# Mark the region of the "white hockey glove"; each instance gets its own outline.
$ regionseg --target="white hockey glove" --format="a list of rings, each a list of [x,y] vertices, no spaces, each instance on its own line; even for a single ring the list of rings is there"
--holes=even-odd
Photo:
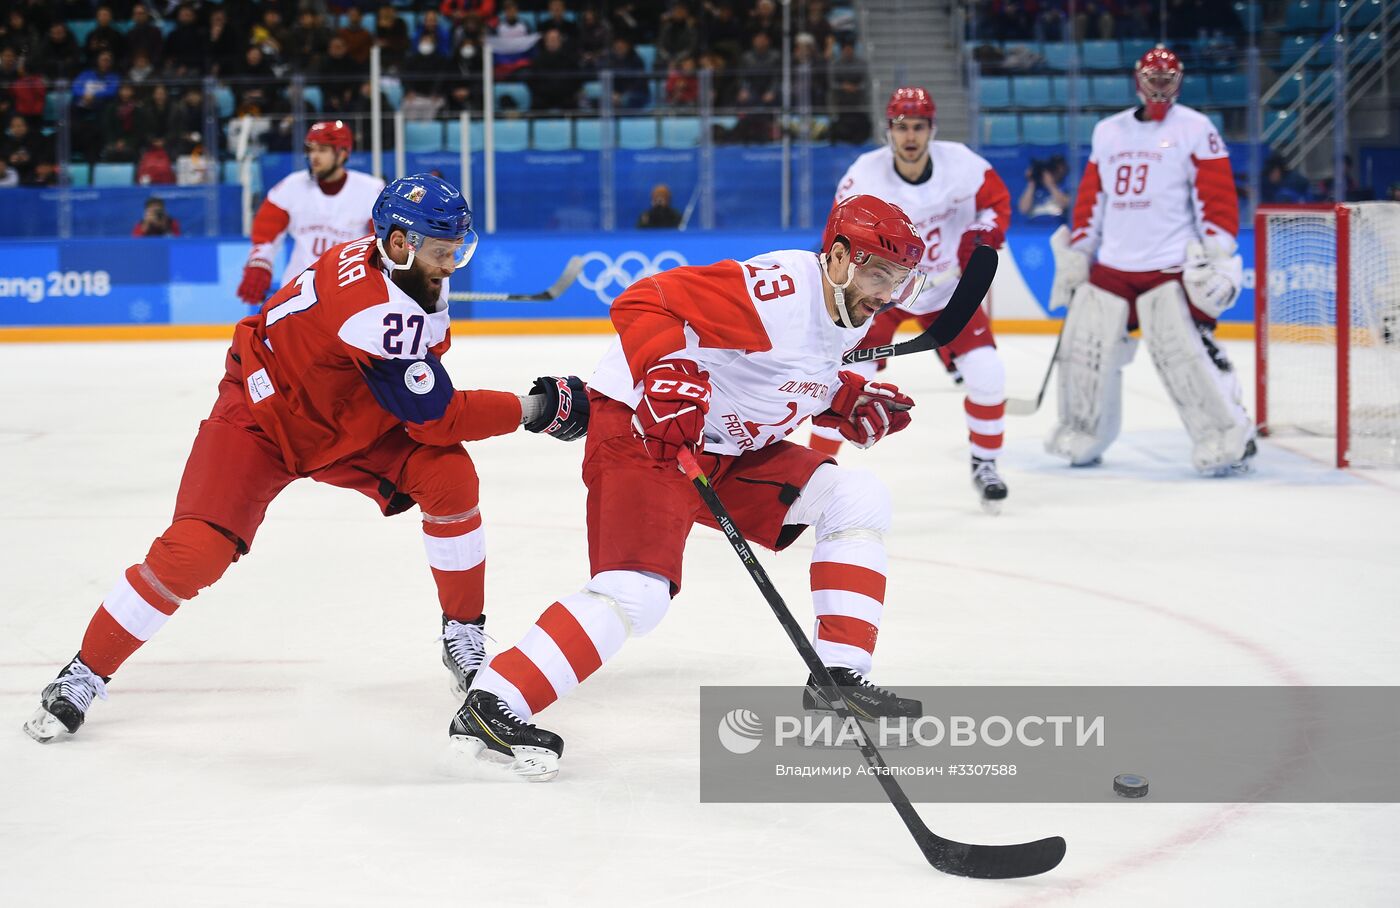
[[[1212,318],[1217,318],[1232,306],[1239,294],[1243,283],[1243,268],[1241,255],[1228,255],[1214,243],[1204,244],[1198,241],[1187,243],[1182,281],[1188,298],[1194,306]]]
[[[1089,269],[1089,259],[1087,255],[1071,248],[1069,240],[1070,230],[1062,224],[1050,237],[1050,244],[1055,263],[1055,276],[1052,288],[1049,307],[1051,311],[1067,309],[1075,290],[1088,279]]]

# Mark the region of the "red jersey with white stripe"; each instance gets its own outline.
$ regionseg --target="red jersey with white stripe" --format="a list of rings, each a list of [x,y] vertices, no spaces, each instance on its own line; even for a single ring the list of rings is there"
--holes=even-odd
[[[1088,255],[1097,251],[1097,262],[1121,271],[1140,272],[1179,268],[1185,260],[1185,246],[1192,240],[1213,240],[1228,254],[1234,254],[1239,225],[1238,201],[1226,145],[1209,119],[1192,108],[1174,103],[1163,120],[1138,120],[1132,108],[1104,119],[1094,128],[1090,158],[1079,188],[1073,214],[1072,246]]]
[[[924,240],[926,250],[919,269],[929,276],[922,294],[908,309],[918,315],[943,309],[957,283],[952,278],[958,267],[957,252],[963,232],[975,225],[999,227],[1004,231],[1010,223],[1010,195],[1003,181],[985,159],[959,142],[931,141],[928,148],[932,165],[930,177],[922,183],[910,183],[896,171],[893,150],[886,146],[864,153],[852,164],[837,187],[835,203],[858,194],[870,194],[902,208]]]
[[[641,398],[640,376],[660,359],[688,359],[709,372],[712,391],[705,427],[705,449],[711,453],[736,454],[759,449],[787,437],[808,417],[828,409],[838,388],[842,354],[860,343],[871,322],[851,330],[836,324],[826,307],[818,256],[810,251],[776,251],[741,262],[728,260],[711,265],[675,268],[636,282],[613,302],[611,317],[619,337],[601,360],[589,383],[591,389],[635,408]]]
[[[428,311],[394,284],[382,268],[373,235],[334,247],[263,304],[260,312],[241,321],[236,328],[231,352],[241,369],[250,410],[260,427],[279,446],[289,470],[307,473],[368,447],[400,424],[421,443],[443,445],[513,431],[520,423],[520,400],[505,392],[456,392],[438,358],[449,348],[448,281],[444,280],[437,304]]]
[[[295,278],[332,246],[358,238],[373,228],[370,219],[373,206],[385,184],[382,180],[357,171],[347,170],[344,185],[333,194],[327,194],[307,169],[300,169],[283,178],[269,190],[255,217],[251,231],[253,245],[249,258],[274,262],[275,245],[284,232],[289,235],[293,243],[282,279],[283,285]]]

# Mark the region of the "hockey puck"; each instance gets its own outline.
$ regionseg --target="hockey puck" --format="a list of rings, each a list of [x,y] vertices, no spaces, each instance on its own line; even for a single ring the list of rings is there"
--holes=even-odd
[[[1120,797],[1133,799],[1144,798],[1148,793],[1148,781],[1144,776],[1128,773],[1116,775],[1113,782],[1114,792]]]

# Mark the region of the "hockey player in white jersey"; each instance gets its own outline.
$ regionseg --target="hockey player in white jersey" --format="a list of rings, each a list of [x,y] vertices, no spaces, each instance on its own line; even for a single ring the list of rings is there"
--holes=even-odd
[[[912,401],[889,384],[878,384],[842,366],[842,353],[863,343],[873,315],[890,303],[915,299],[924,276],[915,269],[925,250],[905,213],[881,199],[858,195],[837,205],[826,224],[822,253],[782,251],[706,266],[677,268],[635,282],[614,302],[610,315],[618,336],[590,380],[590,424],[583,465],[591,578],[582,588],[553,602],[516,646],[497,654],[481,672],[449,728],[453,748],[532,781],[553,779],[564,744],[558,735],[529,724],[532,717],[574,688],[618,652],[628,637],[645,635],[658,625],[680,587],[684,543],[695,522],[715,527],[714,520],[676,464],[682,448],[694,451],[745,538],[774,550],[786,549],[811,524],[817,534],[810,575],[815,616],[814,648],[833,674],[851,710],[871,717],[915,717],[922,706],[867,682],[883,606],[892,496],[874,474],[837,466],[828,456],[785,439],[810,417],[863,448],[909,425]],[[803,698],[808,709],[828,708],[810,680]]]
[[[928,276],[921,296],[908,308],[894,308],[877,317],[866,341],[871,345],[890,343],[899,324],[912,319],[925,329],[948,303],[960,272],[977,245],[1002,246],[1010,214],[1010,195],[1003,181],[987,161],[960,142],[932,141],[936,131],[935,103],[924,87],[897,88],[887,104],[888,145],[863,154],[851,165],[837,188],[837,203],[856,194],[870,194],[895,204],[908,213],[926,248],[917,269]],[[944,366],[960,375],[966,391],[964,406],[970,442],[973,485],[985,510],[995,514],[1008,494],[995,464],[1002,449],[1005,400],[1005,372],[986,313],[980,309],[954,342],[936,351]],[[810,444],[814,449],[834,455],[842,444],[839,433],[814,425]],[[884,363],[869,362],[851,366],[871,379]]]
[[[1192,463],[1204,475],[1227,475],[1245,470],[1255,452],[1254,427],[1242,404],[1240,384],[1225,353],[1214,341],[1215,320],[1236,301],[1242,282],[1242,260],[1236,252],[1239,210],[1227,149],[1208,117],[1176,102],[1184,73],[1176,54],[1160,46],[1147,52],[1135,66],[1134,76],[1141,105],[1105,118],[1093,131],[1091,152],[1074,206],[1071,231],[1062,228],[1050,239],[1057,266],[1051,308],[1068,305],[1058,362],[1058,423],[1045,442],[1047,450],[1077,466],[1096,465],[1119,433],[1121,421],[1121,370],[1133,357],[1138,341],[1132,334],[1140,329],[1158,372],[1193,442]]]
[[[268,191],[254,218],[251,233],[252,247],[236,294],[249,305],[261,305],[272,287],[272,271],[277,241],[285,232],[293,242],[279,288],[297,277],[332,246],[356,239],[373,231],[370,213],[384,185],[383,180],[345,167],[353,146],[353,131],[341,120],[314,123],[306,135],[307,169],[291,172]]]

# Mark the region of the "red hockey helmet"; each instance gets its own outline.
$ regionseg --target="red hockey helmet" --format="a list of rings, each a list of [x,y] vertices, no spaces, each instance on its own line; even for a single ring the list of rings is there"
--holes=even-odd
[[[306,135],[305,144],[309,146],[314,144],[328,146],[350,153],[353,149],[353,134],[349,126],[340,120],[318,122],[311,126]]]
[[[1162,120],[1179,95],[1184,72],[1184,68],[1176,54],[1161,44],[1145,53],[1135,65],[1134,76],[1137,93],[1145,108],[1149,119]]]
[[[831,211],[823,233],[822,252],[827,255],[838,238],[850,248],[851,261],[858,272],[870,269],[887,271],[891,303],[907,303],[919,294],[923,283],[923,274],[916,269],[924,253],[924,244],[909,218],[901,208],[872,195],[856,195],[841,201]],[[895,268],[875,263],[873,259],[882,260]]]
[[[889,123],[907,117],[928,119],[931,125],[935,119],[936,106],[931,96],[924,87],[900,87],[893,92],[886,107],[886,116]]]

